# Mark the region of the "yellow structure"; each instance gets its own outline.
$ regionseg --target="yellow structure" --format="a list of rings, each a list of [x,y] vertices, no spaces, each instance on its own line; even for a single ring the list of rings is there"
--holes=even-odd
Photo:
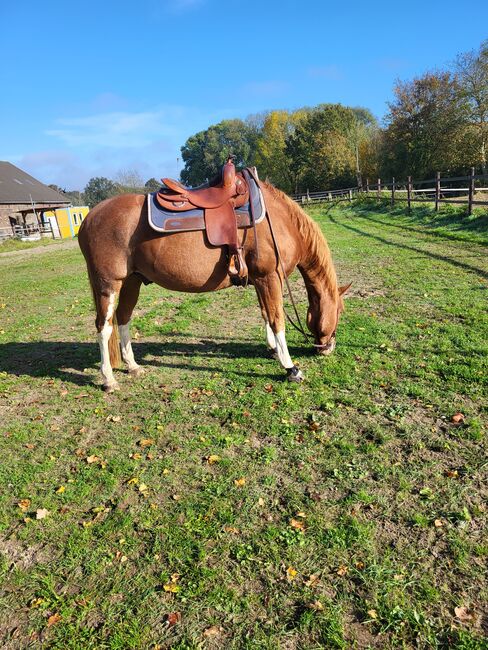
[[[65,238],[75,237],[83,220],[88,213],[89,209],[87,206],[74,206],[76,207],[61,208],[44,212],[43,219],[44,221],[48,221],[52,226],[54,237]]]

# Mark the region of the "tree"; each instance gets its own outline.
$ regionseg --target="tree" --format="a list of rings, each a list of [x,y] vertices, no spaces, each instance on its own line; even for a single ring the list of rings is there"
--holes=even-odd
[[[302,109],[292,112],[282,110],[269,112],[263,122],[261,131],[257,139],[256,146],[255,162],[261,177],[267,179],[285,192],[292,193],[295,189],[295,178],[291,168],[291,162],[290,153],[287,149],[287,141],[294,133],[296,128],[307,113]]]
[[[291,160],[290,167],[295,176],[295,181],[297,189],[314,191],[345,186],[354,183],[356,174],[356,128],[358,119],[353,109],[337,104],[322,104],[312,111],[306,114],[287,141],[287,152]]]
[[[383,152],[384,160],[383,166],[385,173],[405,178],[408,174],[418,178],[425,178],[431,175],[437,170],[455,171],[464,167],[472,158],[466,139],[466,104],[460,95],[458,83],[450,72],[430,72],[409,82],[397,82],[394,91],[396,100],[389,104],[390,111],[386,118]]]
[[[225,120],[188,138],[181,150],[185,166],[181,173],[181,178],[183,182],[191,186],[200,185],[215,176],[231,154],[235,156],[235,163],[239,168],[253,163],[256,139],[256,130],[241,120],[235,119],[233,120]]]
[[[118,186],[119,193],[144,193],[144,182],[138,171],[134,169],[127,169],[118,171],[116,178],[116,183]]]
[[[481,44],[479,51],[473,51],[459,55],[455,62],[455,75],[458,86],[459,97],[466,102],[468,119],[474,129],[475,145],[479,154],[479,163],[486,174],[487,166],[488,144],[488,39]]]
[[[98,203],[108,198],[117,194],[119,190],[116,184],[111,180],[104,177],[96,177],[89,180],[84,190],[84,197],[86,202],[90,207],[94,207]]]
[[[154,177],[149,179],[145,182],[144,187],[145,191],[150,193],[158,191],[161,187],[162,186],[162,182],[157,180]]]

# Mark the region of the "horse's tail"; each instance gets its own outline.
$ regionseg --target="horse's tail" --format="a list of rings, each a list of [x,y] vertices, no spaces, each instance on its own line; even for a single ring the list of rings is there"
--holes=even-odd
[[[121,366],[122,362],[120,350],[120,343],[119,330],[115,310],[112,317],[112,332],[108,343],[110,364],[112,368],[117,368]],[[96,291],[89,265],[88,266],[88,277],[95,309],[98,314],[98,304]]]
[[[110,363],[113,368],[117,368],[121,365],[120,340],[119,335],[119,331],[116,314],[114,313],[112,320],[112,332],[108,343]]]

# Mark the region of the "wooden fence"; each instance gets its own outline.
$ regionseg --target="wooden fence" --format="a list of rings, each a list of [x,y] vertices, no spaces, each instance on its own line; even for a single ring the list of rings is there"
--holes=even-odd
[[[35,241],[47,236],[54,238],[54,233],[50,222],[42,225],[35,224],[17,225],[9,227],[0,228],[0,242],[9,239],[16,238],[25,241]]]
[[[438,171],[435,178],[421,181],[415,181],[409,176],[406,181],[396,181],[394,177],[391,182],[384,182],[379,177],[376,183],[372,184],[366,178],[366,184],[361,187],[354,187],[334,190],[294,195],[291,198],[300,203],[308,203],[351,200],[360,196],[375,196],[379,199],[389,199],[392,206],[398,201],[406,202],[409,210],[413,202],[433,202],[437,212],[441,203],[467,205],[467,214],[472,215],[473,206],[483,205],[488,207],[488,201],[482,196],[477,198],[476,193],[488,192],[488,174],[476,175],[473,167],[470,175],[455,177],[442,177]]]

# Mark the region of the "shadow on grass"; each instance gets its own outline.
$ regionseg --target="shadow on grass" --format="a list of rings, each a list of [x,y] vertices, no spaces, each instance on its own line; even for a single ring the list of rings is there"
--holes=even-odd
[[[272,361],[276,367],[276,372],[265,373],[257,371],[243,370],[240,366],[243,359],[254,359],[258,362],[270,361],[265,345],[261,342],[199,338],[198,342],[185,340],[189,336],[178,332],[170,341],[133,343],[135,358],[144,366],[203,372],[232,373],[243,376],[277,379],[285,375],[277,361]],[[100,361],[99,348],[96,343],[60,341],[7,342],[0,345],[0,371],[13,376],[27,375],[33,377],[55,378],[82,386],[93,384],[93,374],[84,372],[87,369],[97,370]],[[311,348],[290,346],[290,354],[305,356],[314,354]],[[214,359],[217,363],[219,359],[236,360],[233,370],[218,363],[208,365],[207,361]],[[195,359],[202,359],[201,366],[194,362]]]
[[[458,209],[447,212],[436,213],[432,211],[432,207],[420,206],[414,206],[409,216],[406,207],[396,206],[392,209],[388,204],[366,203],[354,205],[354,211],[362,217],[377,223],[418,233],[424,235],[428,235],[440,239],[466,242],[470,239],[464,235],[472,234],[477,236],[474,242],[481,246],[488,245],[488,213],[475,215],[470,217],[465,214],[465,210]],[[373,218],[372,214],[378,214],[393,217],[397,216],[411,225],[395,224],[390,220],[386,222]],[[421,224],[422,228],[414,227]]]
[[[456,267],[472,272],[485,279],[488,279],[488,272],[474,266],[456,260],[451,257],[425,250],[406,244],[397,242],[371,233],[341,222],[330,213],[328,218],[337,226],[347,229],[360,235],[374,239],[387,245],[412,251],[425,257],[429,257],[449,264]]]

